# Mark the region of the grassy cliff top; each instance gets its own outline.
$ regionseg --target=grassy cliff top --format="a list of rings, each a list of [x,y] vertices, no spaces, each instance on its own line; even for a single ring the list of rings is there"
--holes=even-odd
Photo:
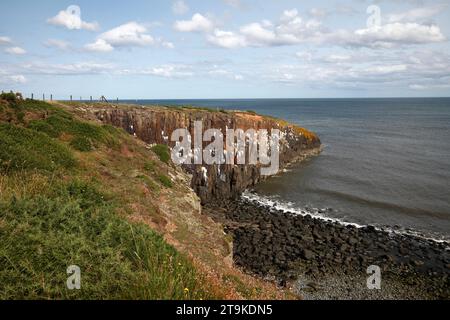
[[[77,108],[117,109],[128,110],[144,110],[149,107],[153,110],[164,112],[181,112],[191,114],[212,114],[224,117],[234,117],[238,119],[247,120],[251,122],[270,122],[282,129],[290,128],[296,134],[305,136],[307,140],[312,141],[320,140],[319,138],[315,133],[297,125],[290,123],[286,120],[267,115],[259,114],[252,110],[235,110],[219,108],[205,107],[190,105],[146,105],[144,106],[140,105],[119,103],[119,104],[99,102],[69,102],[66,101],[60,102],[62,105]]]

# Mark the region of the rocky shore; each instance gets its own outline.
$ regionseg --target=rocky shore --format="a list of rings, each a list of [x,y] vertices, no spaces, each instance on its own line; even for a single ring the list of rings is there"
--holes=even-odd
[[[255,201],[242,199],[234,201],[226,201],[210,203],[204,207],[204,212],[224,225],[225,231],[233,236],[233,254],[234,262],[245,271],[289,287],[305,299],[433,299],[450,299],[450,252],[445,244],[416,237],[378,230],[372,226],[358,228],[351,225],[346,226],[335,222],[316,219],[309,215],[300,215],[261,205]],[[382,290],[368,290],[366,284],[368,275],[366,271],[369,265],[378,265],[382,270]]]

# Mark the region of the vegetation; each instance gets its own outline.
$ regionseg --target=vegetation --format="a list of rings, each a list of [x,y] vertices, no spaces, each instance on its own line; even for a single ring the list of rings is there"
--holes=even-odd
[[[180,106],[176,105],[168,105],[164,107],[168,107],[174,109],[187,110],[200,111],[215,112],[213,113],[219,112],[223,113],[227,113],[230,112],[222,108],[203,107],[196,106],[190,105],[184,105]]]
[[[62,186],[59,191],[53,190],[53,195],[40,195],[28,197],[4,199],[0,200],[0,244],[0,282],[2,286],[0,293],[0,299],[23,298],[51,299],[58,298],[96,299],[100,298],[127,299],[162,299],[209,298],[208,294],[201,289],[198,275],[190,262],[165,243],[163,238],[142,224],[132,224],[117,215],[112,204],[92,184],[75,181]],[[70,265],[78,265],[81,270],[82,290],[68,290],[66,286],[66,268]]]
[[[169,163],[170,157],[170,153],[169,149],[167,145],[163,145],[160,144],[153,146],[151,149],[159,158],[162,162],[167,163],[165,164]]]
[[[47,135],[33,130],[17,126],[7,123],[0,123],[0,172],[6,173],[11,171],[15,171],[27,169],[39,169],[48,171],[52,171],[61,168],[72,168],[76,163],[73,153],[67,146],[54,140]]]
[[[198,212],[198,200],[185,183],[173,183],[170,177],[178,173],[170,163],[170,153],[167,146],[157,145],[150,152],[144,143],[130,136],[123,130],[82,120],[66,104],[50,103],[34,100],[23,100],[19,94],[5,94],[0,97],[0,299],[201,299],[274,298],[278,295],[275,287],[243,274],[222,262],[230,253],[230,247],[221,227]],[[68,278],[67,267],[75,264],[81,268],[81,290],[69,290],[65,284]],[[168,244],[164,239],[168,240],[183,252],[189,253],[189,257]]]
[[[158,179],[165,187],[170,188],[173,186],[172,181],[171,182],[170,178],[163,174],[160,174],[158,177]]]
[[[90,151],[102,144],[104,144],[110,147],[114,147],[118,145],[117,137],[115,137],[115,132],[112,131],[110,127],[100,126],[87,123],[73,118],[73,116],[65,112],[58,111],[52,114],[44,120],[34,120],[29,123],[29,127],[37,131],[43,132],[54,138],[59,138],[63,133],[72,138],[71,139],[71,144],[77,151]]]
[[[156,164],[154,161],[146,161],[144,165],[144,169],[147,171],[152,172],[155,170]]]
[[[6,101],[11,104],[15,104],[14,105],[19,101],[23,100],[22,96],[20,93],[16,93],[10,92],[8,93],[1,93],[0,95],[0,99]]]
[[[221,298],[216,293],[212,294],[202,275],[198,273],[191,260],[179,253],[158,234],[142,223],[131,222],[126,216],[127,208],[126,200],[105,180],[98,180],[94,175],[101,166],[116,161],[116,166],[129,170],[129,162],[118,159],[121,143],[132,141],[124,132],[109,126],[101,126],[82,121],[60,108],[44,102],[25,100],[1,95],[0,105],[4,108],[0,115],[0,299],[196,299]],[[148,173],[139,177],[153,190],[159,189],[152,176],[165,187],[173,187],[170,178],[158,172],[163,163],[151,160],[140,164]],[[81,290],[68,290],[66,284],[68,276],[66,270],[69,265],[78,265],[81,270]],[[155,152],[166,164],[169,160],[168,147],[155,147]],[[22,112],[23,116],[17,117],[17,112]],[[110,190],[108,194],[101,190]]]

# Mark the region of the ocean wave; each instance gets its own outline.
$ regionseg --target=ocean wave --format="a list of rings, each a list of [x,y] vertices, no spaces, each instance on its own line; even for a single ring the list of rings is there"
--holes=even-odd
[[[352,194],[336,191],[320,188],[314,188],[310,190],[315,193],[319,193],[337,198],[339,198],[356,203],[365,205],[376,208],[383,209],[391,210],[405,214],[414,216],[419,217],[423,216],[428,217],[432,217],[445,220],[448,219],[449,215],[448,213],[430,210],[415,208],[408,207],[384,201],[379,201],[362,197],[357,196]],[[353,181],[357,181],[355,178]]]
[[[315,219],[336,223],[346,226],[353,226],[357,228],[363,228],[370,225],[360,224],[343,220],[342,218],[331,217],[326,214],[333,210],[330,208],[323,209],[306,207],[304,208],[300,208],[291,202],[282,201],[275,196],[270,197],[268,196],[263,196],[248,190],[243,193],[241,197],[246,200],[256,202],[260,205],[270,207],[277,210],[303,216],[310,216]],[[420,231],[409,228],[405,229],[399,229],[388,226],[373,226],[376,230],[393,234],[418,238],[446,245],[446,250],[450,250],[450,239],[446,237],[438,235],[430,235]]]

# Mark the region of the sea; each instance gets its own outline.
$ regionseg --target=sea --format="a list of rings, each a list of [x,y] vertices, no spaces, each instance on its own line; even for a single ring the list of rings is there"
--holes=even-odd
[[[290,167],[283,173],[260,184],[253,190],[243,195],[248,198],[301,214],[310,214],[319,218],[362,226],[371,225],[396,232],[405,232],[445,242],[450,241],[450,98],[374,98],[370,99],[252,99],[200,100],[139,100],[123,101],[145,105],[193,105],[203,107],[237,110],[252,110],[260,114],[282,118],[317,133],[322,141],[323,149],[321,154],[302,163]]]

